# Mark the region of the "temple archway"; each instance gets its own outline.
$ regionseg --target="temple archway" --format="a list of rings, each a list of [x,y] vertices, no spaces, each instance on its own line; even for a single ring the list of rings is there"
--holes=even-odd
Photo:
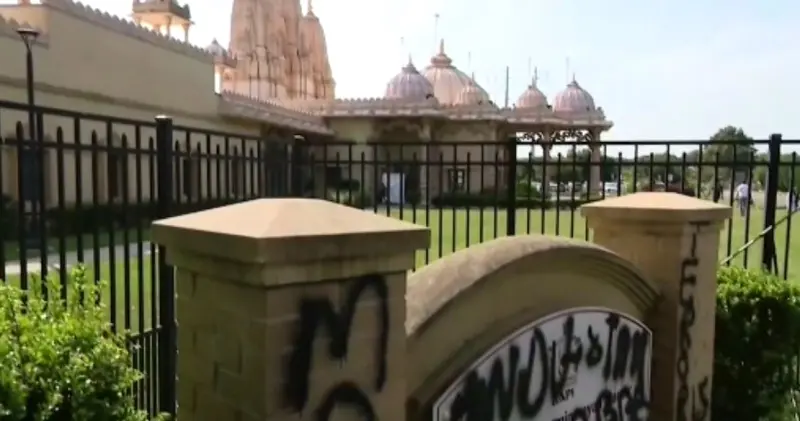
[[[431,420],[435,405],[478,359],[523,328],[566,312],[586,312],[593,309],[611,314],[620,314],[642,326],[659,295],[658,287],[641,276],[631,264],[610,251],[594,245],[569,239],[538,236],[518,236],[498,239],[462,250],[422,268],[409,277],[406,297],[407,309],[406,329],[408,354],[406,376],[408,395],[408,420]]]

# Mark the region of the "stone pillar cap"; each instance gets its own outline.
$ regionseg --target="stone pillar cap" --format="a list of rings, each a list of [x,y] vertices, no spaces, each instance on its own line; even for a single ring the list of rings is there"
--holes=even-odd
[[[626,222],[662,222],[685,223],[709,221],[713,222],[728,219],[732,214],[732,209],[728,206],[672,192],[640,192],[591,203],[581,206],[581,213],[588,221],[597,222],[604,220],[616,220]]]
[[[154,222],[152,232],[153,241],[166,247],[218,258],[249,263],[296,263],[322,260],[380,256],[412,251],[429,247],[430,233],[428,228],[370,212],[318,199],[286,198],[282,199],[259,199],[165,219]]]

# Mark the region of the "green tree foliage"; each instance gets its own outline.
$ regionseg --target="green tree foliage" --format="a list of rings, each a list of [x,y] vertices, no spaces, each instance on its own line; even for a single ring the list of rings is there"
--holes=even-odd
[[[720,129],[709,139],[711,143],[703,147],[702,158],[705,163],[717,162],[720,166],[718,172],[719,178],[727,182],[737,182],[748,178],[757,152],[752,138],[745,133],[743,129],[729,125]]]
[[[591,153],[588,148],[575,150],[574,147],[565,154],[551,156],[545,164],[542,156],[538,156],[518,159],[517,175],[521,182],[529,181],[542,181],[545,170],[551,182],[571,182],[582,183],[589,179],[591,168]],[[613,156],[604,156],[599,164],[601,168],[601,176],[603,180],[613,180],[617,178],[620,167],[620,160]]]
[[[638,155],[634,157],[610,154],[602,157],[600,164],[602,180],[607,182],[621,179],[625,184],[638,190],[649,189],[659,183],[669,183],[677,185],[697,187],[699,183],[703,191],[710,191],[715,182],[727,186],[742,181],[752,180],[756,185],[766,186],[769,163],[767,151],[756,149],[754,140],[741,128],[729,125],[719,129],[710,137],[708,143],[695,149],[679,153],[671,151]],[[588,180],[591,166],[591,154],[588,148],[571,148],[566,154],[552,156],[547,163],[547,172],[551,181],[572,182],[584,182]],[[793,186],[800,191],[800,158],[794,153],[786,153],[781,156],[778,187],[780,191],[787,191]],[[541,181],[544,166],[542,156],[518,159],[518,175],[521,184],[527,180]]]

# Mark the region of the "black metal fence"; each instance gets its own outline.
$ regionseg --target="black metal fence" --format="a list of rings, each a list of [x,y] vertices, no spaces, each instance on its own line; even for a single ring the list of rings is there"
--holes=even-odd
[[[39,107],[33,110],[34,129],[30,130],[27,105],[0,101],[0,233],[2,240],[0,278],[26,287],[31,271],[67,278],[69,267],[83,261],[94,279],[109,282],[105,297],[113,329],[130,331],[134,363],[145,375],[133,392],[139,406],[151,412],[175,412],[176,333],[173,271],[164,261],[164,252],[148,241],[151,220],[261,197],[319,197],[431,227],[432,246],[418,255],[419,266],[460,249],[504,235],[545,234],[590,239],[591,234],[577,208],[590,201],[642,191],[673,191],[735,206],[736,214],[726,227],[719,258],[727,264],[755,267],[763,266],[785,278],[794,277],[793,267],[800,262],[800,251],[793,252],[792,214],[797,205],[797,157],[790,142],[777,137],[749,142],[674,141],[603,142],[593,154],[586,144],[538,145],[518,136],[499,141],[421,142],[415,139],[358,144],[333,140],[309,140],[289,135],[271,139],[173,125],[171,118],[138,121]]]

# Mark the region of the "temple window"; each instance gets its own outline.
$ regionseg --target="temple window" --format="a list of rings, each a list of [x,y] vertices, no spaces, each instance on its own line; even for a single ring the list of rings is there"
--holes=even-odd
[[[448,170],[449,188],[450,192],[461,192],[465,190],[466,184],[466,171],[460,168],[457,168]]]
[[[124,178],[123,173],[125,169],[125,156],[124,152],[117,149],[112,149],[108,155],[107,175],[108,179],[108,190],[109,200],[115,200],[121,198],[125,187],[123,183]]]
[[[127,155],[129,152],[127,149],[127,136],[123,134],[120,138],[115,134],[109,142],[107,151],[106,170],[107,186],[108,200],[112,201],[120,199],[127,193],[125,182],[125,173],[127,170]]]
[[[193,153],[190,157],[182,158],[181,163],[182,191],[185,197],[190,200],[199,198],[200,167],[197,153]]]
[[[234,147],[233,152],[233,156],[230,162],[230,169],[231,191],[234,197],[239,197],[244,194],[245,184],[245,178],[244,161],[240,155],[239,156],[238,148]]]

